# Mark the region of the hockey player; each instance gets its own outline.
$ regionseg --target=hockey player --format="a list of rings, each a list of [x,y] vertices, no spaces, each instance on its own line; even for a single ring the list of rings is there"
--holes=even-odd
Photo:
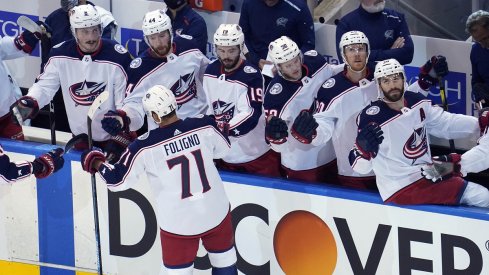
[[[155,85],[163,85],[171,89],[174,93],[178,104],[177,113],[181,119],[206,113],[207,103],[202,84],[204,71],[210,61],[193,45],[192,38],[184,35],[173,38],[172,29],[170,19],[163,10],[155,10],[145,14],[142,27],[145,39],[150,48],[132,61],[128,69],[129,81],[127,92],[122,108],[107,113],[102,121],[102,127],[112,135],[117,135],[123,130],[128,128],[132,131],[138,131],[144,124],[144,112],[141,105],[141,100],[146,90]],[[156,127],[152,120],[148,120],[148,130]]]
[[[420,173],[421,166],[432,162],[429,147],[429,134],[442,138],[452,139],[457,138],[463,138],[479,134],[480,128],[476,118],[469,116],[445,112],[441,107],[432,105],[431,101],[416,93],[407,93],[404,86],[405,76],[404,69],[394,58],[377,63],[374,74],[382,99],[374,102],[365,108],[361,113],[359,119],[359,131],[356,139],[356,143],[350,154],[350,161],[354,170],[360,173],[366,173],[373,169],[376,176],[377,186],[384,201],[400,204],[446,204],[451,205],[464,204],[485,207],[489,207],[489,192],[486,188],[458,177],[453,177],[438,184],[433,184],[431,180],[426,180]]]
[[[20,93],[14,79],[10,74],[6,65],[2,61],[27,56],[33,51],[42,35],[41,33],[34,34],[26,30],[16,37],[0,37],[0,83],[2,83],[2,89],[0,93],[0,137],[11,139],[22,140],[24,139],[21,123],[18,122],[16,117],[14,116],[10,107],[17,100],[16,96]]]
[[[302,110],[312,111],[313,104],[320,86],[329,78],[343,69],[343,65],[329,65],[323,57],[313,50],[307,52],[302,55],[296,43],[287,37],[283,36],[269,44],[269,53],[277,69],[278,73],[267,87],[264,100],[264,109],[267,116],[266,133],[266,139],[271,143],[272,149],[281,153],[281,162],[288,179],[319,182],[336,182],[337,169],[333,147],[330,141],[320,146],[314,146],[300,142],[293,138],[288,138],[288,131],[294,120]]]
[[[38,157],[33,162],[29,161],[11,162],[8,156],[4,152],[2,147],[0,145],[0,184],[9,184],[28,177],[33,174],[36,178],[41,179],[45,178],[56,172],[63,167],[64,163],[63,153],[63,149],[59,148],[53,150]]]
[[[322,145],[332,138],[333,146],[336,154],[338,167],[338,178],[341,185],[358,188],[377,189],[373,171],[365,175],[357,173],[351,168],[348,158],[349,152],[354,144],[357,131],[356,119],[361,110],[371,102],[378,98],[378,90],[373,78],[373,70],[367,66],[370,53],[370,46],[368,38],[360,31],[352,31],[344,34],[341,39],[340,44],[341,54],[345,63],[345,69],[326,81],[319,90],[315,105],[315,112],[314,117],[308,113],[302,113],[295,119],[291,133],[297,140],[314,145]],[[444,76],[449,72],[445,57],[439,56],[431,59],[421,68],[418,81],[411,85],[408,89],[414,92],[419,92],[426,96],[428,92],[424,90],[437,83],[436,75]],[[314,129],[309,126],[319,124],[318,128]],[[434,77],[430,76],[430,72]]]
[[[101,26],[100,17],[96,9],[90,5],[79,5],[70,10],[70,22],[73,34],[75,38],[58,45],[51,52],[51,57],[46,65],[43,73],[38,76],[38,80],[29,90],[27,95],[20,98],[16,103],[24,119],[35,117],[40,107],[44,106],[52,99],[58,88],[62,88],[64,104],[69,111],[68,116],[71,131],[75,136],[87,132],[87,116],[88,110],[95,98],[105,90],[109,91],[111,98],[101,107],[100,116],[96,115],[92,125],[93,138],[95,145],[104,149],[112,161],[116,160],[130,141],[129,136],[124,133],[112,137],[101,128],[100,120],[105,112],[120,106],[125,95],[127,77],[124,69],[131,61],[127,50],[121,45],[111,40],[101,39]]]
[[[207,67],[204,77],[204,88],[208,101],[208,113],[214,115],[218,126],[223,129],[225,125],[231,144],[231,152],[225,156],[220,164],[220,168],[262,175],[275,176],[280,176],[280,163],[279,154],[273,151],[263,138],[265,133],[265,125],[262,107],[264,89],[263,84],[263,76],[258,68],[242,57],[242,52],[244,40],[244,36],[239,24],[221,24],[214,34],[214,43],[218,60],[214,61]]]
[[[99,150],[87,151],[82,155],[82,165],[84,170],[91,173],[99,172],[110,191],[121,191],[132,187],[141,175],[146,174],[154,192],[157,206],[164,267],[172,271],[168,274],[192,274],[194,258],[196,257],[200,239],[209,253],[209,258],[212,266],[212,274],[220,275],[237,274],[236,262],[237,258],[234,246],[234,236],[231,222],[230,205],[222,181],[212,160],[222,158],[230,149],[229,141],[219,130],[213,118],[204,116],[182,120],[176,115],[177,104],[173,92],[164,86],[156,85],[147,91],[141,101],[148,118],[152,118],[159,127],[150,131],[133,142],[124,153],[119,162],[113,166],[105,162],[105,157]]]

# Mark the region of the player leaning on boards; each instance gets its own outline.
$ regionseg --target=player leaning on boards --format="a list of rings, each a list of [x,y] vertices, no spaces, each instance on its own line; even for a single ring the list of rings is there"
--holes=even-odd
[[[64,163],[63,153],[63,149],[60,148],[54,149],[38,157],[33,161],[27,161],[11,162],[8,156],[4,152],[0,144],[0,184],[9,184],[28,177],[33,174],[36,178],[41,179],[45,178],[56,172],[63,167]]]
[[[264,139],[265,131],[264,115],[262,108],[264,89],[264,79],[259,69],[243,58],[242,52],[244,40],[244,35],[239,24],[221,24],[214,34],[214,43],[218,59],[211,63],[207,68],[204,75],[203,83],[208,102],[208,113],[214,115],[218,126],[222,129],[226,126],[230,126],[226,129],[231,143],[231,150],[219,163],[219,168],[235,171],[270,176],[280,176],[280,156],[270,148]]]
[[[36,82],[29,90],[28,94],[20,98],[16,104],[25,119],[35,117],[41,107],[49,103],[59,88],[62,88],[63,98],[68,114],[68,118],[71,131],[75,136],[87,132],[87,116],[88,110],[95,98],[105,90],[109,91],[110,99],[102,108],[101,112],[110,110],[120,106],[124,97],[127,80],[125,69],[131,61],[130,56],[124,47],[111,40],[101,38],[101,24],[100,17],[96,9],[90,5],[74,6],[70,11],[70,22],[74,38],[57,45],[51,50],[49,60],[44,68],[44,72],[39,75]],[[103,130],[100,123],[92,124],[94,145],[103,148],[112,160],[116,160],[130,141],[130,136],[124,132],[112,137]],[[98,122],[101,118],[93,120]]]
[[[350,31],[341,36],[340,47],[342,57],[345,62],[345,69],[326,81],[319,89],[314,108],[314,116],[307,112],[303,112],[295,119],[291,130],[292,136],[301,142],[314,145],[321,145],[332,139],[334,149],[336,154],[338,167],[338,178],[341,185],[359,188],[377,189],[373,171],[364,175],[355,172],[350,165],[348,157],[350,151],[355,142],[357,131],[356,119],[361,110],[371,102],[378,99],[378,90],[373,78],[373,68],[368,67],[368,61],[370,54],[370,46],[368,38],[361,31]],[[439,56],[434,56],[421,67],[417,80],[407,90],[427,95],[429,87],[437,83],[436,75],[444,77],[449,72],[445,57]]]
[[[431,100],[424,98],[418,94],[406,92],[405,87],[405,75],[403,67],[394,58],[377,63],[374,73],[374,77],[378,87],[381,98],[363,109],[359,118],[359,131],[356,139],[356,143],[350,154],[350,161],[354,170],[360,173],[366,173],[373,169],[376,176],[377,186],[384,202],[391,202],[399,204],[442,204],[453,205],[462,204],[485,207],[489,207],[489,191],[483,186],[467,181],[460,177],[452,177],[437,184],[424,178],[419,171],[421,166],[432,162],[429,146],[429,134],[445,139],[465,138],[479,135],[480,129],[484,129],[485,125],[479,126],[478,120],[474,117],[446,112],[440,107],[432,104]]]
[[[102,128],[112,135],[116,135],[127,128],[133,131],[139,130],[143,125],[145,115],[141,105],[141,100],[147,90],[154,85],[162,85],[172,90],[176,98],[178,106],[177,113],[180,118],[192,117],[201,114],[205,114],[207,107],[206,97],[202,87],[203,75],[209,61],[196,47],[192,38],[185,35],[180,35],[173,38],[171,21],[163,10],[153,10],[144,16],[142,27],[145,41],[150,47],[138,57],[132,61],[128,69],[128,81],[127,96],[124,100],[123,105],[115,111],[107,112],[102,122]],[[148,130],[158,127],[148,118]]]
[[[141,175],[146,174],[156,199],[164,266],[173,274],[192,274],[193,265],[197,252],[200,238],[209,253],[209,257],[212,267],[212,275],[232,275],[237,274],[233,227],[231,223],[230,204],[226,195],[222,181],[212,159],[222,158],[230,149],[229,141],[219,130],[213,118],[201,115],[195,118],[179,119],[176,113],[177,104],[172,91],[161,85],[155,85],[144,94],[142,105],[148,117],[153,119],[159,128],[151,130],[131,143],[118,162],[114,166],[107,163],[103,154],[96,150],[83,152],[81,161],[84,170],[91,173],[99,172],[110,191],[121,191],[130,188],[139,181]],[[162,266],[161,273],[166,272]]]

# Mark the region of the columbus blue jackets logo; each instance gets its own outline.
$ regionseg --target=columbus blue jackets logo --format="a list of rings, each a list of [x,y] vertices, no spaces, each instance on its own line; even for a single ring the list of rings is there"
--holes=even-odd
[[[276,25],[279,26],[286,27],[287,21],[288,23],[288,18],[282,17],[278,18],[276,21]]]
[[[177,103],[179,107],[189,101],[196,97],[197,91],[197,87],[195,81],[195,77],[194,72],[192,72],[179,78],[176,83],[174,83],[171,87],[171,89],[175,95]]]
[[[74,102],[76,106],[80,105],[85,106],[90,106],[97,96],[101,94],[106,88],[106,83],[89,82],[85,80],[84,82],[75,83],[69,87],[69,93]]]
[[[215,116],[216,121],[220,121],[228,123],[233,117],[234,115],[235,105],[232,103],[227,103],[218,99],[212,103],[213,108],[213,112]]]
[[[403,148],[403,153],[406,158],[413,160],[413,164],[419,158],[426,154],[428,150],[428,144],[426,130],[424,126],[413,130],[412,135],[408,139],[405,144]]]

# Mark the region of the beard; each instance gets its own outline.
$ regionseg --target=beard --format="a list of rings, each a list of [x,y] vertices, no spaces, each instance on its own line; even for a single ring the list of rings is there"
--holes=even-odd
[[[383,92],[384,96],[384,98],[388,101],[393,103],[399,101],[402,97],[404,93],[401,90],[397,89],[391,89],[391,90],[387,92]],[[397,93],[392,93],[395,91],[397,91]]]
[[[240,60],[240,56],[238,55],[234,60],[227,58],[228,59],[223,59],[219,58],[219,60],[223,66],[225,70],[232,70],[237,65]]]
[[[373,5],[367,7],[362,4],[363,9],[364,9],[369,13],[377,13],[383,11],[385,7],[385,1],[384,1],[377,3]]]

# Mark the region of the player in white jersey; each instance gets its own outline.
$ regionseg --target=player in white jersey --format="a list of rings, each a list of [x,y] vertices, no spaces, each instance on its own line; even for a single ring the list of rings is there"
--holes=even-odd
[[[233,229],[231,224],[230,205],[222,181],[212,159],[222,158],[230,149],[229,140],[221,133],[212,117],[202,116],[180,120],[176,113],[177,104],[172,91],[163,86],[158,85],[149,89],[143,98],[142,105],[148,117],[160,126],[148,132],[129,145],[118,163],[113,166],[105,162],[105,156],[98,150],[86,152],[82,155],[82,169],[93,173],[98,171],[111,191],[119,191],[131,188],[142,174],[146,174],[155,196],[159,223],[164,265],[174,274],[192,274],[194,260],[196,256],[200,239],[209,253],[209,258],[213,267],[212,274],[225,275],[237,274]]]
[[[329,78],[343,69],[343,65],[329,65],[324,58],[313,50],[307,52],[302,55],[296,43],[287,37],[283,36],[269,44],[269,53],[277,69],[278,73],[269,84],[266,91],[263,105],[267,117],[266,130],[266,139],[271,143],[272,149],[281,153],[281,162],[287,178],[291,179],[318,182],[335,182],[337,171],[334,150],[330,141],[320,146],[314,146],[302,143],[293,138],[287,138],[289,129],[295,119],[302,110],[312,111],[319,87]]]
[[[4,152],[2,147],[0,145],[0,184],[9,184],[28,177],[34,174],[36,178],[41,179],[45,178],[62,168],[64,164],[63,149],[59,148],[53,150],[38,157],[33,161],[25,161],[11,162],[8,156]]]
[[[368,39],[361,31],[351,31],[342,35],[340,43],[340,49],[345,65],[344,70],[326,81],[319,90],[315,101],[314,116],[307,113],[303,113],[295,119],[291,133],[297,140],[314,145],[322,145],[331,138],[337,159],[338,171],[338,179],[341,185],[358,188],[377,189],[373,171],[365,175],[359,174],[351,168],[348,157],[356,138],[357,128],[356,119],[361,110],[371,102],[378,99],[378,92],[377,87],[373,81],[373,68],[367,67],[370,48]],[[441,76],[448,74],[448,67],[444,56],[434,57],[421,68],[418,80],[409,87],[408,91],[419,92],[427,96],[427,89],[438,81],[429,75],[431,70]],[[314,119],[319,126],[316,130],[309,125],[315,126]]]
[[[264,91],[263,85],[264,81],[260,70],[242,57],[242,52],[244,40],[244,35],[239,24],[221,24],[214,34],[214,43],[218,59],[211,63],[206,69],[203,82],[208,102],[208,114],[214,115],[218,126],[222,129],[226,125],[226,131],[231,142],[231,150],[222,160],[219,164],[219,168],[235,171],[271,176],[280,176],[280,155],[272,150],[263,137],[265,133],[265,127],[264,114],[262,110],[263,95]]]
[[[61,87],[63,95],[63,100],[66,107],[71,132],[76,135],[88,132],[87,125],[87,118],[88,110],[96,97],[104,91],[109,91],[110,99],[102,106],[100,111],[96,114],[92,124],[92,135],[96,145],[103,148],[115,160],[129,143],[130,137],[125,133],[113,138],[102,128],[100,122],[105,112],[121,106],[124,98],[127,81],[127,76],[124,68],[129,65],[131,60],[128,52],[123,46],[111,40],[101,38],[101,24],[100,17],[96,9],[91,5],[80,5],[70,9],[70,22],[73,34],[75,38],[56,45],[51,51],[49,59],[44,68],[44,72],[39,75],[36,82],[29,90],[27,96],[22,96],[17,103],[24,119],[34,117],[40,108],[49,103],[57,91]]]
[[[16,102],[17,98],[21,96],[19,88],[15,81],[14,77],[10,75],[8,68],[3,61],[17,58],[27,56],[31,53],[38,43],[39,40],[43,34],[39,33],[32,33],[26,30],[16,37],[0,37],[0,83],[2,83],[2,87],[0,91],[0,137],[11,139],[22,140],[24,139],[22,128],[10,109],[11,105]]]
[[[464,204],[485,207],[489,207],[489,192],[486,188],[474,183],[465,181],[462,177],[453,177],[438,184],[424,178],[420,172],[421,166],[432,162],[429,146],[429,134],[442,138],[452,139],[459,138],[465,138],[479,135],[480,127],[476,118],[469,116],[445,112],[441,107],[433,105],[431,101],[418,94],[405,92],[405,77],[404,68],[394,58],[377,63],[374,74],[382,99],[373,102],[362,111],[359,118],[359,131],[356,139],[356,143],[350,154],[350,161],[354,170],[360,173],[366,173],[373,169],[376,176],[377,186],[384,202],[390,202],[400,204],[446,204],[451,205]]]
[[[175,95],[178,104],[177,113],[181,119],[206,113],[207,106],[206,97],[202,87],[203,75],[209,61],[196,47],[191,37],[184,35],[178,36],[173,39],[171,20],[163,10],[155,10],[145,14],[142,26],[145,42],[149,45],[148,49],[137,58],[132,61],[128,70],[129,80],[127,90],[127,96],[124,101],[123,106],[115,111],[108,112],[102,122],[103,127],[108,133],[115,135],[125,128],[134,131],[139,130],[144,124],[144,112],[141,105],[141,100],[146,90],[155,85],[163,85],[171,89]],[[158,127],[148,118],[148,129]]]

